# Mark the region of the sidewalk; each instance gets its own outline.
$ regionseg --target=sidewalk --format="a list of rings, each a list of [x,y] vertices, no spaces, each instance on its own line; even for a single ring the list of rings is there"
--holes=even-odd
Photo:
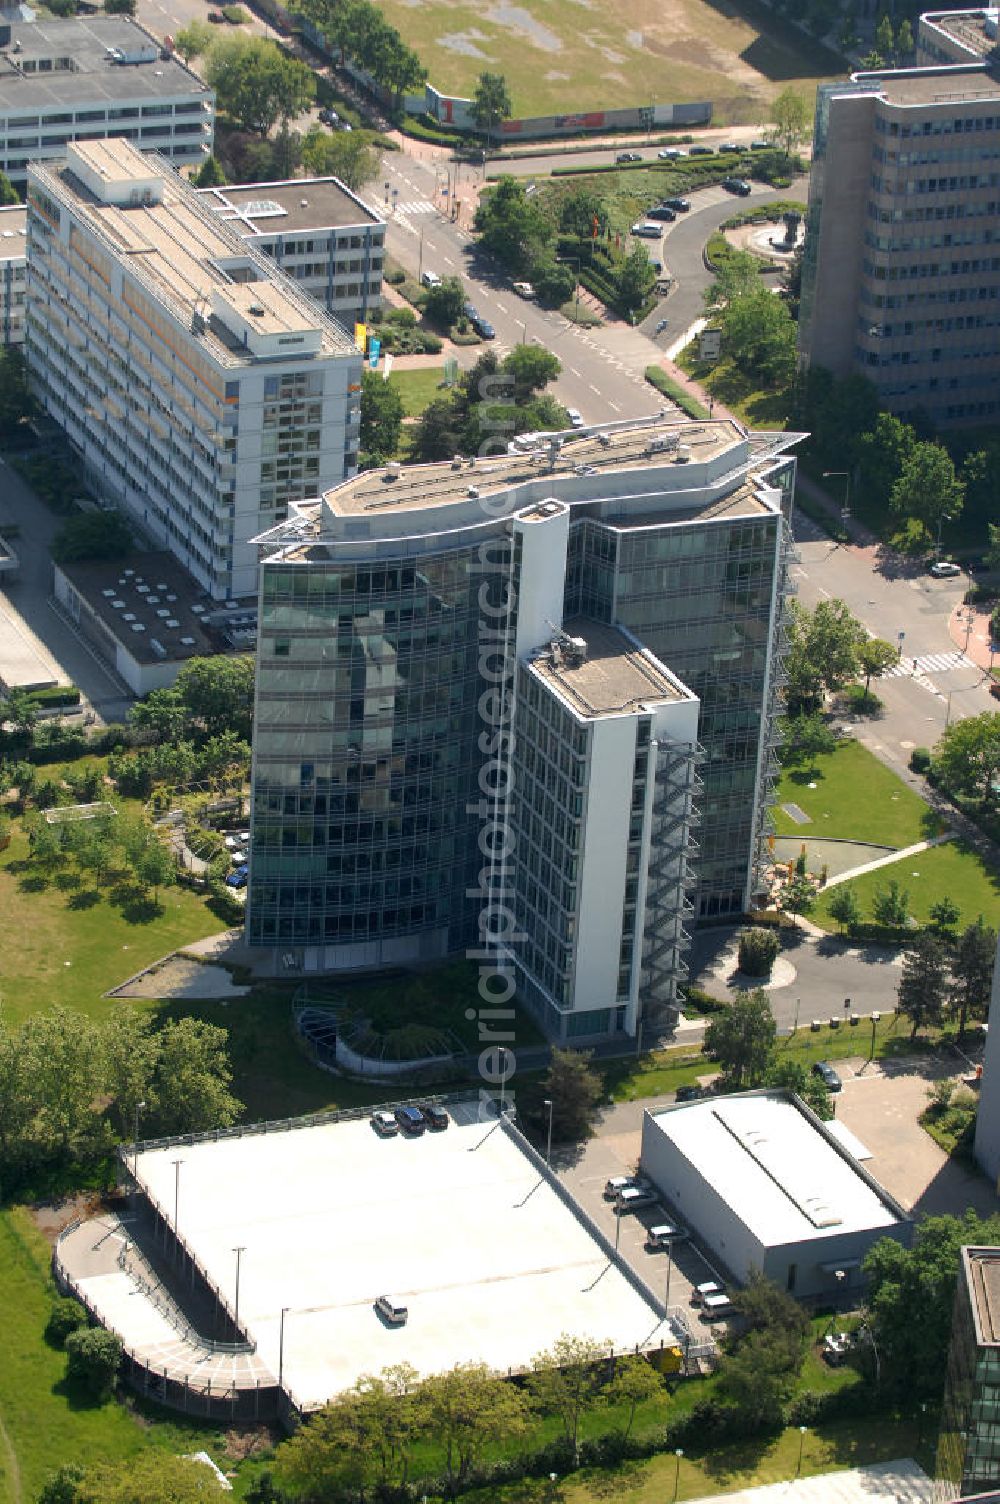
[[[948,625],[949,634],[956,647],[960,648],[973,663],[989,674],[994,667],[998,649],[992,643],[990,617],[996,601],[984,604],[969,606],[959,605],[952,612]]]

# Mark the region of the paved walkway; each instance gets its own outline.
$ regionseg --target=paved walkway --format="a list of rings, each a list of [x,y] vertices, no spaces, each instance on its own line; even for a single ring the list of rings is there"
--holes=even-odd
[[[701,1498],[699,1504],[836,1504],[932,1504],[938,1495],[934,1484],[913,1459],[901,1459],[860,1468],[789,1480],[767,1486]]]
[[[829,877],[826,885],[828,888],[919,854],[954,838],[951,831],[941,836],[906,847],[874,859],[834,876]]]
[[[1000,643],[994,644],[990,628],[990,618],[995,602],[968,607],[963,605],[956,606],[949,620],[948,627],[950,638],[976,665],[988,673],[995,667],[1000,649]]]

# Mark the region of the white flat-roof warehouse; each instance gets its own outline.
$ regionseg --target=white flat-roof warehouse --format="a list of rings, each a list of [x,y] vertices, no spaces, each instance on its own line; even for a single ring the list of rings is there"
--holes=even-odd
[[[845,1146],[788,1091],[756,1091],[680,1105],[643,1117],[642,1168],[681,1216],[691,1222],[707,1245],[738,1279],[745,1280],[751,1269],[759,1269],[798,1296],[831,1293],[840,1283],[859,1284],[862,1258],[875,1241],[889,1234],[908,1244],[912,1225],[903,1208],[862,1167]]]
[[[405,1360],[421,1374],[443,1371],[461,1361],[483,1361],[498,1371],[521,1370],[565,1332],[586,1336],[624,1350],[676,1340],[660,1309],[622,1272],[509,1133],[494,1120],[481,1124],[470,1106],[444,1132],[380,1139],[363,1120],[245,1134],[215,1142],[178,1143],[138,1153],[137,1181],[172,1226],[176,1194],[178,1234],[232,1309],[235,1305],[236,1249],[240,1247],[239,1324],[256,1347],[256,1361],[277,1375],[282,1308],[286,1309],[281,1365],[284,1387],[298,1409],[313,1409],[366,1374]],[[402,1298],[410,1313],[404,1327],[387,1327],[372,1307],[383,1293]],[[101,1315],[129,1342],[129,1301]],[[100,1285],[92,1280],[86,1293],[99,1305]]]

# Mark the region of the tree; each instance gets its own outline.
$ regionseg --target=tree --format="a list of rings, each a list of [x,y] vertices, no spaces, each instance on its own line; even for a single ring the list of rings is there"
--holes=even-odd
[[[811,113],[805,97],[790,85],[777,95],[772,104],[773,128],[768,137],[781,147],[786,157],[792,156],[795,148],[805,140],[809,133]]]
[[[628,1405],[628,1417],[623,1435],[626,1440],[630,1436],[638,1406],[651,1401],[663,1392],[663,1381],[644,1356],[633,1354],[619,1359],[616,1365],[614,1377],[604,1390],[603,1397],[609,1405]]]
[[[989,1246],[1000,1242],[1000,1217],[981,1220],[970,1210],[961,1218],[949,1216],[928,1217],[917,1222],[911,1249],[906,1249],[894,1238],[882,1238],[870,1249],[862,1265],[867,1284],[867,1318],[879,1357],[878,1372],[887,1397],[903,1399],[910,1406],[919,1401],[938,1402],[942,1391],[952,1333],[953,1306],[962,1245]]]
[[[738,969],[747,976],[758,977],[765,977],[769,976],[780,949],[780,940],[774,929],[750,928],[740,932],[738,947]]]
[[[610,1340],[600,1344],[591,1339],[564,1334],[556,1341],[551,1349],[537,1355],[527,1379],[528,1389],[542,1413],[557,1416],[561,1422],[564,1437],[577,1456],[579,1427],[583,1414],[596,1403],[603,1381],[602,1365],[611,1347]]]
[[[425,313],[428,320],[447,330],[462,317],[465,304],[467,300],[463,284],[458,276],[450,276],[444,278],[426,294]]]
[[[709,309],[718,309],[741,298],[754,296],[765,288],[762,280],[759,259],[749,252],[736,250],[715,267],[715,281],[704,291],[704,301]]]
[[[12,725],[18,735],[25,738],[30,736],[38,721],[39,715],[38,705],[25,690],[15,686],[7,692],[5,697],[0,702],[0,726]]]
[[[891,58],[895,48],[895,39],[892,21],[888,14],[883,14],[880,18],[875,31],[874,40],[876,50],[885,58]]]
[[[794,600],[790,603],[787,616],[789,648],[785,663],[788,680],[786,695],[790,715],[816,710],[821,703],[824,691],[835,692],[857,676],[859,650],[867,635],[864,628],[841,599],[820,602],[812,612]]]
[[[225,186],[228,180],[218,160],[214,154],[210,154],[204,161],[196,173],[192,175],[191,182],[196,188],[207,188],[220,186]]]
[[[95,1400],[102,1401],[110,1398],[120,1365],[122,1350],[121,1339],[114,1333],[100,1328],[85,1328],[72,1333],[64,1340],[67,1357],[67,1377],[70,1382],[84,1388]],[[104,1504],[104,1496],[98,1496]]]
[[[606,211],[603,198],[595,189],[583,187],[571,191],[561,202],[559,214],[559,226],[561,231],[580,241],[588,241],[592,239],[595,220],[599,229],[606,223]]]
[[[220,1489],[212,1470],[194,1458],[171,1455],[168,1451],[157,1449],[131,1456],[126,1462],[95,1464],[85,1469],[74,1493],[66,1498],[66,1504],[218,1504]]]
[[[252,715],[254,686],[254,659],[248,655],[220,655],[214,657],[190,659],[181,669],[174,686],[177,695],[191,718],[201,723],[208,735],[218,735],[230,729],[243,741],[249,741]]]
[[[365,369],[362,379],[360,447],[369,464],[378,465],[392,457],[398,447],[404,413],[404,404],[398,387],[375,371]]]
[[[814,767],[817,759],[834,751],[837,744],[836,737],[820,713],[813,712],[787,717],[783,724],[784,739],[780,753],[782,763],[786,766]]]
[[[898,26],[896,37],[896,51],[902,57],[906,57],[913,53],[915,49],[914,37],[911,22],[908,17],[903,17]]]
[[[407,1364],[385,1369],[380,1376],[362,1375],[353,1388],[341,1394],[321,1410],[282,1447],[278,1457],[279,1477],[298,1493],[315,1500],[367,1497],[371,1489],[379,1488],[386,1494],[405,1487],[411,1450],[420,1414],[419,1398],[415,1393],[416,1372]]]
[[[301,150],[302,160],[308,174],[315,177],[332,176],[337,178],[353,191],[358,191],[375,178],[379,170],[379,155],[373,146],[371,133],[360,131],[331,133],[318,125],[313,125],[303,140]]]
[[[189,1017],[167,1022],[156,1038],[158,1047],[155,1075],[147,1113],[151,1126],[158,1135],[196,1133],[233,1124],[240,1115],[243,1106],[231,1092],[232,1071],[227,1051],[228,1035],[226,1030]]]
[[[916,433],[911,425],[889,413],[879,413],[872,430],[861,435],[858,447],[858,460],[866,493],[881,506],[887,506],[893,486],[899,477],[916,444]]]
[[[86,1310],[80,1302],[70,1297],[56,1299],[53,1303],[45,1328],[45,1340],[55,1347],[63,1348],[67,1339],[72,1333],[88,1326],[89,1322]]]
[[[104,9],[106,14],[117,15],[135,16],[137,9],[137,0],[104,0]]]
[[[0,207],[16,205],[23,201],[6,173],[0,171]]]
[[[87,513],[68,519],[52,539],[51,552],[57,563],[66,563],[80,560],[120,558],[129,553],[133,546],[132,531],[125,517],[119,510]]]
[[[916,1037],[918,1030],[928,1025],[940,1025],[948,982],[948,967],[945,949],[939,936],[928,929],[915,935],[911,948],[903,956],[902,973],[897,992],[898,1010],[912,1022],[911,1039]]]
[[[732,1293],[732,1306],[743,1322],[745,1331],[780,1331],[788,1334],[804,1346],[809,1330],[809,1319],[804,1309],[792,1295],[781,1288],[758,1269],[751,1269],[744,1287]]]
[[[481,196],[476,212],[475,225],[483,248],[493,254],[511,271],[527,270],[550,245],[554,237],[553,223],[536,198],[527,196],[524,181],[510,176],[502,176],[490,192]]]
[[[770,1063],[776,1035],[776,1024],[768,999],[761,988],[736,998],[721,1014],[712,1017],[705,1034],[705,1051],[720,1063],[728,1083],[737,1090],[761,1085],[765,1077]]]
[[[995,930],[985,925],[981,914],[974,923],[966,927],[958,938],[951,962],[952,979],[948,994],[948,1002],[951,1010],[959,1016],[958,1036],[960,1043],[964,1037],[968,1019],[983,1020],[988,1016],[996,952],[997,936]]]
[[[452,1491],[467,1480],[476,1467],[484,1448],[502,1440],[513,1439],[526,1429],[528,1408],[524,1393],[485,1365],[471,1362],[457,1365],[444,1373],[427,1378],[419,1388],[419,1406],[428,1429],[444,1452],[446,1476]]]
[[[862,910],[854,889],[850,884],[837,886],[827,904],[830,915],[841,927],[842,932],[852,932],[861,922]]]
[[[909,894],[907,890],[902,890],[897,880],[891,879],[886,889],[875,889],[872,901],[873,918],[877,924],[893,928],[902,928],[907,924],[909,917]]]
[[[85,1473],[83,1466],[76,1463],[70,1463],[61,1467],[47,1479],[38,1497],[38,1504],[78,1504],[79,1497],[78,1488],[84,1479]]]
[[[889,501],[892,510],[920,522],[929,531],[936,529],[942,517],[957,518],[964,504],[965,486],[956,474],[953,460],[944,447],[936,442],[916,442],[904,462],[900,475],[892,485]]]
[[[989,569],[1000,569],[1000,524],[988,524],[988,546],[985,556],[985,563]]]
[[[534,286],[538,302],[543,306],[559,308],[573,297],[576,287],[576,274],[569,266],[550,260],[545,260],[536,265],[533,272]]]
[[[129,1138],[134,1134],[139,1105],[153,1111],[153,1083],[161,1039],[153,1029],[148,1015],[129,1009],[119,1009],[110,1014],[102,1029],[105,1072],[105,1088],[110,1098],[110,1113],[119,1133]]]
[[[208,56],[205,72],[206,82],[215,91],[218,108],[245,130],[256,132],[263,140],[278,121],[294,118],[308,108],[315,96],[315,77],[306,65],[288,56],[273,41],[242,34],[221,38],[214,42]]]
[[[933,927],[944,942],[949,944],[954,940],[953,930],[959,919],[961,914],[959,907],[949,895],[944,895],[929,908],[929,918]]]
[[[15,432],[23,420],[31,415],[36,407],[28,386],[26,362],[19,346],[0,350],[0,432],[9,433]]]
[[[645,249],[641,246],[636,246],[618,265],[614,277],[617,304],[625,314],[630,315],[641,308],[650,297],[656,282],[656,273]]]
[[[859,643],[857,651],[860,670],[865,675],[865,693],[867,697],[872,676],[880,676],[899,663],[899,650],[896,645],[884,639],[876,638],[867,638]]]
[[[952,721],[934,748],[933,767],[940,780],[950,793],[990,802],[997,801],[993,786],[1000,774],[1000,714],[986,712],[977,716]]]
[[[175,48],[178,54],[187,61],[208,52],[216,40],[216,32],[210,24],[196,19],[178,31],[175,40]],[[209,162],[215,161],[214,157],[210,156],[206,160],[199,172],[193,175],[192,180],[198,187],[212,185],[200,180]]]
[[[591,1115],[602,1094],[602,1081],[590,1066],[592,1052],[552,1049],[550,1063],[542,1084],[543,1097],[552,1101],[553,1136],[560,1142],[574,1141],[591,1135]]]
[[[736,366],[753,378],[773,386],[784,388],[789,384],[795,372],[796,358],[796,327],[785,303],[764,287],[757,291],[733,299],[726,304],[720,315],[724,345],[728,356]]]
[[[800,1097],[820,1119],[825,1121],[833,1118],[834,1110],[831,1093],[822,1079],[806,1069],[802,1064],[794,1060],[783,1060],[772,1064],[767,1073],[767,1085],[791,1091]]]
[[[471,102],[471,114],[478,127],[486,132],[488,139],[494,139],[501,123],[512,115],[512,105],[505,78],[502,74],[484,72],[479,75]]]
[[[129,712],[129,724],[138,731],[147,734],[150,740],[161,744],[180,741],[190,729],[191,719],[188,709],[174,688],[152,690],[143,700],[136,702]]]
[[[552,352],[539,345],[523,343],[517,345],[505,356],[500,370],[513,379],[513,400],[515,404],[527,402],[533,395],[542,390],[560,375],[562,368],[560,361]]]
[[[462,414],[451,397],[441,397],[430,402],[421,415],[412,432],[411,453],[414,460],[427,462],[447,459],[458,453],[465,453],[462,432]]]
[[[802,914],[809,912],[815,904],[815,890],[806,875],[798,872],[783,886],[777,906],[784,912]]]
[[[12,1165],[41,1106],[41,1095],[39,1085],[35,1078],[32,1059],[24,1048],[22,1039],[23,1029],[11,1030],[1,1009],[0,1012],[0,1149],[4,1165]]]
[[[103,1052],[99,1032],[89,1019],[57,1005],[45,1012],[31,1015],[20,1030],[20,1045],[31,1070],[42,1130],[65,1151],[91,1125],[93,1103],[100,1093],[103,1082]]]

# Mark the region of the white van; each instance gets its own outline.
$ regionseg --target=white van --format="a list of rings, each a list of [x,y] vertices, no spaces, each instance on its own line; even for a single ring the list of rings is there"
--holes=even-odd
[[[421,280],[424,287],[430,289],[440,286],[441,282],[440,275],[430,270],[422,272]]]

